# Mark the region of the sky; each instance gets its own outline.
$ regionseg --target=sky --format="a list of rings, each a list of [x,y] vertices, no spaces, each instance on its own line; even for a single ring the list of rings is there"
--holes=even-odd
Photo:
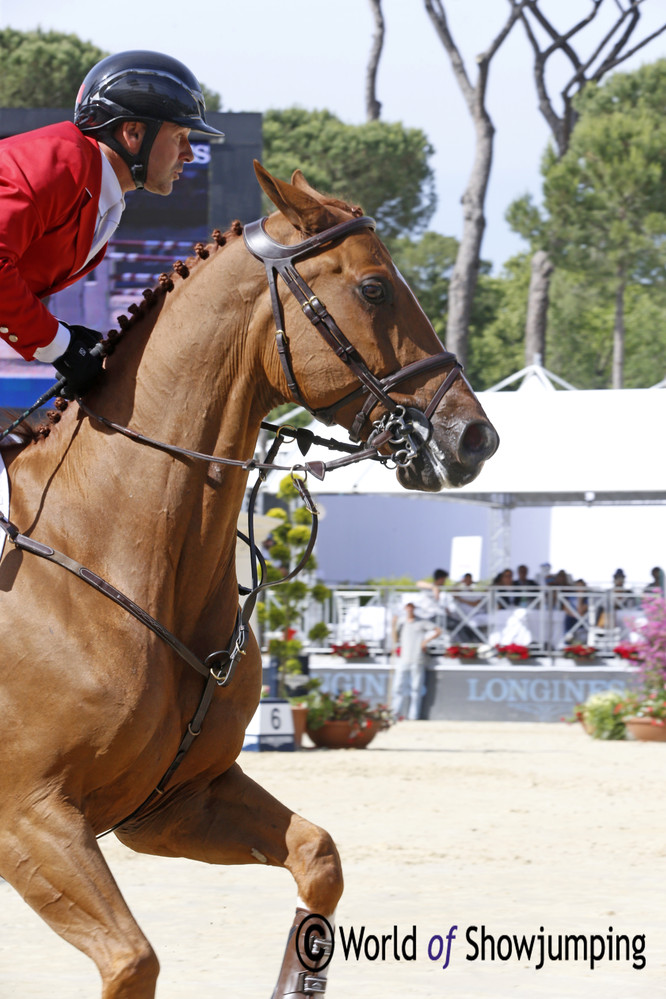
[[[221,94],[224,111],[262,111],[296,105],[309,109],[328,109],[350,124],[365,121],[365,75],[374,24],[368,0],[196,0],[190,6],[179,0],[114,0],[112,6],[83,0],[0,0],[0,24],[20,30],[40,28],[73,33],[109,52],[140,48],[162,51],[184,61],[207,87]],[[469,176],[474,149],[472,124],[443,48],[424,9],[423,0],[383,0],[386,33],[377,86],[383,119],[422,129],[436,150],[433,162],[439,207],[429,227],[446,235],[460,236],[462,228],[461,198]],[[538,166],[550,132],[538,109],[531,71],[531,51],[520,25],[516,25],[491,64],[488,106],[496,131],[493,166],[486,207],[487,226],[481,254],[498,270],[510,256],[526,247],[504,222],[504,213],[511,200],[529,191],[538,199],[541,186]],[[507,17],[508,0],[444,0],[451,31],[474,83],[476,54],[486,49]],[[544,9],[562,29],[571,25],[591,6],[591,0],[543,0]],[[642,37],[666,22],[665,0],[645,0],[644,13],[636,37]],[[666,32],[624,65],[629,69],[666,55]],[[555,95],[564,78],[562,65],[554,65],[549,87]],[[595,27],[584,48],[588,54],[601,29]]]

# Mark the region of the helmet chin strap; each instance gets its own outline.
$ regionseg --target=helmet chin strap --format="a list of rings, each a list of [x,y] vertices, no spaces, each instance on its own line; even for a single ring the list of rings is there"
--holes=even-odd
[[[116,152],[122,158],[129,168],[136,190],[142,190],[147,179],[149,159],[153,144],[162,124],[158,121],[144,121],[145,131],[138,154],[132,154],[116,137],[113,130],[100,128],[95,129],[93,134]]]

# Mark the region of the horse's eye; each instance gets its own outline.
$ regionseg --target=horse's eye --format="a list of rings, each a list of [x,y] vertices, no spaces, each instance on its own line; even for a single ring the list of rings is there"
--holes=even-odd
[[[382,282],[377,279],[367,279],[361,286],[361,292],[364,298],[369,302],[373,304],[378,304],[384,301],[386,297],[386,291]]]

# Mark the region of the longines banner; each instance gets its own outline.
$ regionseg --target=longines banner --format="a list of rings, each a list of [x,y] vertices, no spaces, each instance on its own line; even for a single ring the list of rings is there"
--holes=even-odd
[[[610,689],[624,690],[633,683],[634,672],[612,666],[590,667],[516,667],[492,666],[458,668],[438,666],[426,671],[426,692],[422,708],[422,717],[435,720],[487,720],[556,722],[572,714],[573,708],[592,694]],[[321,678],[323,689],[335,694],[344,689],[356,689],[372,703],[389,701],[391,668],[386,666],[349,665],[344,668],[311,666],[310,674]]]

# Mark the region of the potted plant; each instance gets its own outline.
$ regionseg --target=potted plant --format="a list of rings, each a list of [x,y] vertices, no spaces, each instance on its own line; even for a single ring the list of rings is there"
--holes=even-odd
[[[495,645],[496,654],[501,658],[506,658],[514,663],[523,664],[530,659],[530,649],[526,646],[514,643],[504,645]]]
[[[443,655],[447,658],[469,661],[478,661],[479,657],[479,646],[472,644],[454,644],[446,648]]]
[[[615,655],[624,660],[631,661],[638,661],[639,659],[640,645],[624,642],[626,643],[621,643],[614,647],[613,651]]]
[[[640,640],[634,648],[636,654],[632,657],[638,664],[638,687],[628,692],[622,707],[622,716],[629,737],[642,740],[657,741],[666,741],[666,602],[663,597],[656,595],[646,600],[644,606],[645,621],[639,626]]]
[[[346,690],[333,697],[317,688],[310,693],[305,700],[307,704],[307,734],[317,747],[340,748],[365,748],[379,731],[388,729],[396,720],[389,708],[382,704],[373,707],[365,700],[360,697],[358,690]]]
[[[564,646],[562,653],[565,658],[572,659],[579,665],[588,665],[595,661],[597,651],[596,647],[582,644]]]
[[[666,741],[666,691],[648,690],[629,691],[621,703],[619,712],[622,718],[628,738],[643,741]]]
[[[367,659],[369,656],[369,647],[363,642],[350,642],[346,641],[340,644],[331,643],[331,648],[333,653],[340,656],[346,660],[354,660]]]
[[[580,721],[587,732],[594,738],[604,740],[621,740],[625,738],[625,726],[623,716],[623,706],[626,696],[625,692],[611,689],[593,694],[581,705],[577,705],[574,716],[570,721]]]
[[[302,625],[305,612],[313,602],[323,605],[331,596],[331,590],[313,577],[317,561],[311,556],[304,571],[298,578],[286,581],[268,591],[270,595],[257,604],[258,621],[274,634],[268,640],[268,653],[277,668],[278,681],[276,693],[283,698],[307,693],[307,658],[303,653],[303,641],[297,637],[297,628]],[[276,507],[268,511],[267,516],[274,518],[276,522],[266,546],[268,550],[267,569],[268,579],[272,581],[282,579],[295,567],[307,546],[310,536],[312,518],[309,511],[293,502],[299,495],[289,475],[280,482],[277,496],[286,502],[287,508]],[[307,637],[310,642],[323,643],[329,635],[329,628],[321,619],[308,630]]]

